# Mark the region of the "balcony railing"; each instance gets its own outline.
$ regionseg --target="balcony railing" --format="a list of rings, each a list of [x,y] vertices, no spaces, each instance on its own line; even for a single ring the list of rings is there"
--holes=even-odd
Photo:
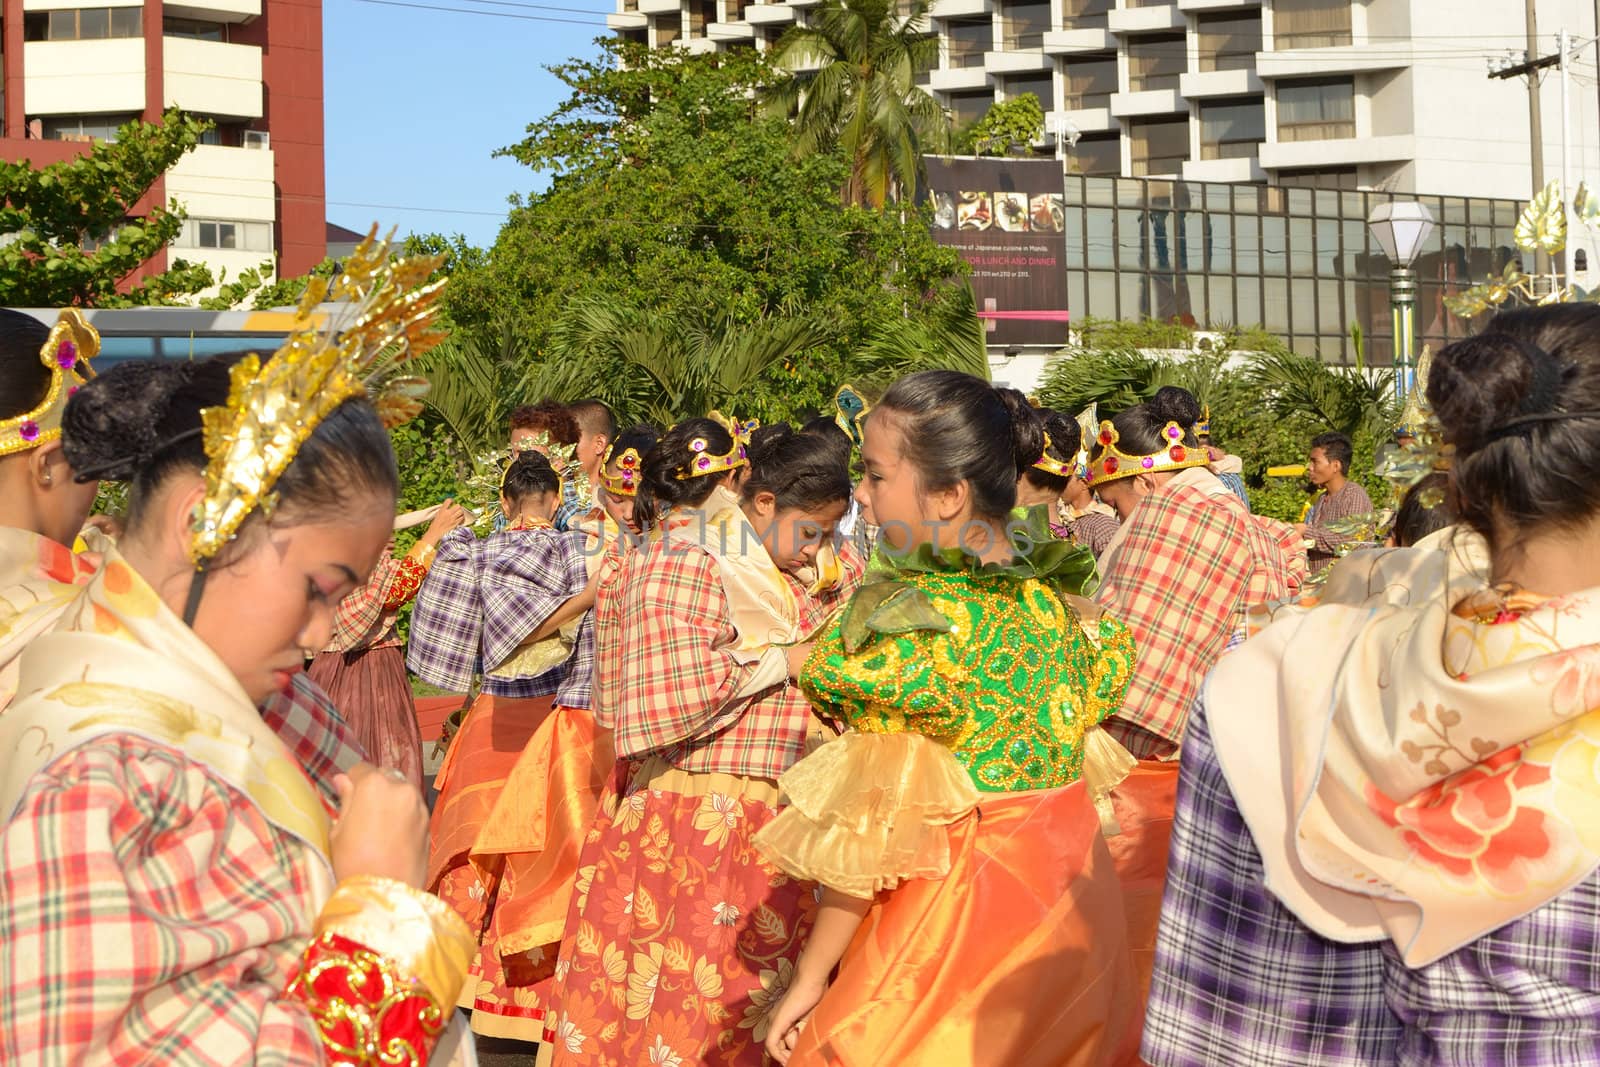
[[[1278,127],[1278,142],[1292,142],[1341,139],[1351,139],[1356,136],[1355,123],[1351,120],[1299,123],[1280,123]]]
[[[1064,98],[1063,105],[1065,110],[1081,110],[1104,109],[1109,108],[1111,92],[1094,92],[1075,94],[1067,93]]]
[[[1170,91],[1178,91],[1182,72],[1164,73],[1140,73],[1130,72],[1129,85],[1129,92]]]
[[[946,48],[946,67],[952,69],[963,69],[983,66],[985,54],[992,49],[989,42],[973,43],[963,43],[951,42]]]
[[[1028,29],[1015,32],[1008,31],[1003,37],[1004,49],[1010,51],[1037,50],[1043,47],[1045,31],[1041,30]]]
[[[1203,142],[1201,148],[1201,159],[1208,160],[1250,158],[1258,154],[1260,141],[1216,142]]]

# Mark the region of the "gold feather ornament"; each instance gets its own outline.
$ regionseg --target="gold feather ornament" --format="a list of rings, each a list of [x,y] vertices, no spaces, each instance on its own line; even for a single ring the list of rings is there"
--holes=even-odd
[[[303,445],[325,418],[352,397],[369,396],[386,426],[398,425],[418,413],[428,383],[418,377],[398,375],[397,370],[444,339],[446,333],[434,326],[444,279],[428,282],[443,257],[395,258],[390,247],[393,235],[379,241],[375,226],[332,280],[313,277],[300,303],[295,326],[283,346],[264,363],[252,354],[234,365],[227,404],[202,411],[206,493],[192,520],[190,556],[200,570],[235,537],[246,519],[259,508],[269,516],[276,503],[274,488]],[[313,312],[327,299],[346,307],[319,325]],[[190,600],[198,601],[198,579]]]

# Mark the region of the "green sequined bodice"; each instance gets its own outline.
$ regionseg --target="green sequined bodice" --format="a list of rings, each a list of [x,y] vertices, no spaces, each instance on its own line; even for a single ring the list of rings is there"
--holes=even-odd
[[[1005,792],[1067,785],[1080,775],[1085,731],[1120,709],[1134,660],[1133,640],[1126,628],[1106,617],[1095,623],[1099,647],[1085,635],[1078,616],[1044,583],[1035,578],[954,568],[896,575],[895,582],[924,594],[949,631],[912,624],[879,627],[862,641],[848,642],[842,632],[849,623],[837,619],[819,640],[799,679],[810,699],[862,732],[919,732],[948,746],[967,768],[979,790]]]

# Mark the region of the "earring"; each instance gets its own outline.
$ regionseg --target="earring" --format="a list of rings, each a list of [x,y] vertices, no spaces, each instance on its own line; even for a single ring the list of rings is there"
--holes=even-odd
[[[42,471],[39,476],[40,485],[47,487],[53,485],[53,475],[47,471]]]

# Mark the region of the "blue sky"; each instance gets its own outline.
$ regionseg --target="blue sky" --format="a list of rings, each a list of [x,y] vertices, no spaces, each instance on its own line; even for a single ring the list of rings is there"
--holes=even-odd
[[[350,0],[324,0],[327,217],[331,221],[363,232],[374,220],[401,233],[463,233],[476,244],[491,245],[505,216],[507,195],[537,191],[544,179],[511,159],[491,159],[493,150],[519,140],[527,123],[545,114],[566,95],[544,66],[593,52],[592,38],[604,34],[603,15],[615,5],[601,0],[408,0],[437,10]],[[459,13],[468,9],[522,17]],[[578,22],[535,21],[529,16]]]

